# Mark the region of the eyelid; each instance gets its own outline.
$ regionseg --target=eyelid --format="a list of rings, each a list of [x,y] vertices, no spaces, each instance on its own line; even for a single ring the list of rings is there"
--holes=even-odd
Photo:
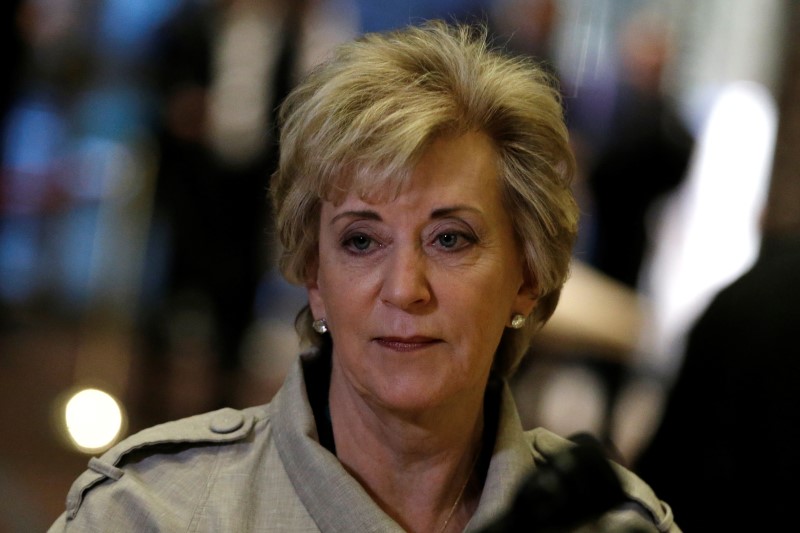
[[[478,234],[471,224],[459,217],[447,217],[436,221],[437,222],[430,227],[430,234],[434,237],[446,233],[453,233],[463,235],[463,236],[473,240],[477,240]]]

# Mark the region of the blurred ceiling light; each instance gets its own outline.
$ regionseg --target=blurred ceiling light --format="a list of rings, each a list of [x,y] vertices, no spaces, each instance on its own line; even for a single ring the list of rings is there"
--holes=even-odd
[[[73,444],[82,452],[91,453],[104,450],[113,444],[123,429],[124,413],[121,404],[111,395],[98,389],[89,388],[81,390],[69,398],[65,405],[64,416],[67,432]]]

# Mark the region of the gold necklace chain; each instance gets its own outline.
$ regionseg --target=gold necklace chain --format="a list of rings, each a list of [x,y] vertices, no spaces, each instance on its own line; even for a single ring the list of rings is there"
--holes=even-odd
[[[460,502],[472,476],[475,467],[480,456],[480,446],[473,460],[465,480],[461,488],[455,501],[438,533],[443,533],[446,529]]]

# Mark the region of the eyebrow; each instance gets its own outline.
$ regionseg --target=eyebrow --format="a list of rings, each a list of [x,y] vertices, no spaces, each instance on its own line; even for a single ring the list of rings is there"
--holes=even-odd
[[[330,222],[332,224],[340,219],[345,218],[351,218],[364,219],[375,220],[379,221],[383,219],[381,217],[377,212],[370,210],[349,210],[338,214],[333,217]]]
[[[483,215],[482,211],[475,207],[463,204],[438,208],[432,211],[430,217],[432,219],[439,219],[448,217],[462,211],[467,211],[475,213],[479,215]],[[383,219],[378,212],[371,210],[349,210],[338,214],[333,217],[330,222],[332,224],[343,218],[348,218],[363,219],[380,221]]]
[[[472,212],[479,215],[483,215],[483,212],[479,209],[470,205],[462,204],[457,205],[451,206],[435,209],[431,214],[432,219],[444,218],[452,215],[462,211],[467,211]]]

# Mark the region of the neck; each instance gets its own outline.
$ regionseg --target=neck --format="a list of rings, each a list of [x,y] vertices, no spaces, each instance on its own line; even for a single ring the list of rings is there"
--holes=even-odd
[[[453,402],[448,406],[419,413],[397,412],[369,402],[350,387],[338,374],[334,364],[329,395],[329,402],[336,452],[340,462],[360,483],[382,509],[408,531],[443,531],[460,531],[466,524],[477,506],[482,486],[481,475],[476,473],[483,428],[482,397],[476,402]]]

